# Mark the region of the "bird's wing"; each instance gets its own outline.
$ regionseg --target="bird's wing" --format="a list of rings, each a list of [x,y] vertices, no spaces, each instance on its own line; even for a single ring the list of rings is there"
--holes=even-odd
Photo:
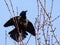
[[[29,21],[28,20],[27,29],[26,27],[27,32],[31,33],[34,37],[36,35],[35,30],[32,23]]]
[[[10,37],[14,40],[18,42],[20,41],[18,39],[19,35],[15,27],[13,30],[9,32]]]
[[[14,17],[7,21],[4,25],[4,27],[6,27],[14,25],[15,18],[17,21],[18,16],[17,16],[15,17]]]
[[[14,28],[13,30],[9,32],[10,37],[17,42],[19,42],[19,38],[20,36],[17,29],[18,28]],[[21,32],[22,36],[21,36],[23,41],[24,37],[25,38],[27,37],[25,36],[29,34],[25,33],[27,32],[22,30],[22,34]]]

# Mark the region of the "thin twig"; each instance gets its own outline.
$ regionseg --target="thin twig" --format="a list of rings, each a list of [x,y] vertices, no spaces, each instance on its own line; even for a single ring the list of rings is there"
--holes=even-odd
[[[7,31],[5,29],[5,45],[7,45]]]
[[[16,17],[15,20],[17,27],[18,32],[20,36],[20,42],[21,40],[23,45],[24,45],[22,39],[22,30],[21,32],[21,33],[20,33],[18,25],[18,20],[17,22]],[[15,17],[15,14],[13,7],[12,1],[10,0],[11,8],[12,6],[12,11]],[[14,19],[13,18],[13,20],[14,20]]]
[[[40,0],[39,1],[41,6],[43,10],[47,16],[49,19],[50,17],[47,13],[45,9]]]
[[[16,7],[17,11],[17,16],[18,14],[18,7]]]
[[[44,0],[44,7],[46,10],[46,0]]]
[[[26,44],[27,45],[31,37],[31,34]]]
[[[14,13],[13,5],[11,0],[9,0],[12,8],[12,11],[15,17],[15,11]]]
[[[51,21],[52,22],[53,22],[57,19],[60,18],[60,15],[58,16]]]
[[[53,2],[55,1],[53,0],[52,0],[51,7],[50,15],[52,15],[53,8],[53,4],[55,4]]]
[[[5,3],[11,16],[12,16],[12,14],[9,7],[7,2],[5,1],[7,0],[4,0]]]
[[[53,35],[56,40],[58,44],[59,45],[60,45],[58,40],[54,32],[56,28],[53,30],[52,25],[51,27]]]

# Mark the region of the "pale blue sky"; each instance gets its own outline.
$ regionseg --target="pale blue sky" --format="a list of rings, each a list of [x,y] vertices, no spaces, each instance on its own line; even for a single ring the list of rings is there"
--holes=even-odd
[[[36,0],[12,0],[13,5],[15,13],[16,15],[17,9],[16,11],[16,7],[18,7],[18,14],[23,10],[28,10],[27,14],[27,18],[34,24],[35,18],[38,14],[37,9],[37,4]],[[5,31],[6,29],[7,33],[12,30],[12,27],[6,27],[8,28],[3,27],[4,23],[11,18],[11,16],[4,1],[5,0],[0,0],[0,45],[5,45]],[[52,16],[53,18],[51,19],[53,19],[59,15],[60,15],[60,0],[54,0],[53,11]],[[60,39],[60,18],[59,18],[53,23],[54,25],[55,28],[56,26],[56,31],[55,31],[57,35],[58,39]],[[7,45],[13,45],[14,44],[12,39],[9,37],[8,37],[7,41]],[[47,12],[50,12],[50,7],[51,1],[49,0],[47,0],[47,4],[46,7],[47,5],[46,9],[47,7]],[[33,36],[32,36],[30,41],[29,41],[28,45],[35,45],[34,41],[35,43],[34,38]],[[11,7],[9,1],[10,0],[7,0],[8,5],[9,4],[11,10]],[[27,40],[29,38],[27,37],[25,40]],[[26,42],[27,41],[23,42],[26,43]],[[9,36],[9,35],[8,34],[8,36]]]

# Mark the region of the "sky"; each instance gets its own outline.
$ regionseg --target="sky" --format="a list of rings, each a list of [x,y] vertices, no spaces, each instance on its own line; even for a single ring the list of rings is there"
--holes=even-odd
[[[35,0],[12,0],[13,5],[15,13],[16,17],[17,16],[16,11],[17,13],[17,6],[18,8],[18,16],[20,12],[24,10],[27,10],[28,11],[26,15],[27,16],[27,20],[28,18],[34,25],[35,19],[36,18],[38,14],[37,7],[37,1]],[[4,1],[5,0],[0,0],[0,45],[5,45],[5,29],[7,32],[7,36],[8,34],[7,39],[7,45],[14,45],[13,41],[14,42],[10,37],[9,38],[8,32],[12,30],[14,28],[10,27],[5,28],[3,25],[11,18],[11,16]],[[53,19],[59,15],[60,15],[60,0],[54,0],[53,9],[52,15],[52,19]],[[55,31],[58,38],[59,40],[60,38],[60,18],[59,18],[53,22],[54,27],[56,27],[56,31]],[[47,0],[47,1],[46,5],[47,3],[46,7],[48,13],[50,10],[51,1],[49,0]],[[32,35],[31,38],[28,44],[29,45],[35,45],[34,37]],[[11,8],[9,0],[6,0],[10,8],[10,11],[11,9]],[[25,39],[24,43],[26,43],[26,41],[29,37],[30,35]],[[44,0],[42,0],[42,1],[43,1]],[[12,12],[13,11],[11,11],[11,12]],[[12,13],[12,15],[13,15],[13,14]]]

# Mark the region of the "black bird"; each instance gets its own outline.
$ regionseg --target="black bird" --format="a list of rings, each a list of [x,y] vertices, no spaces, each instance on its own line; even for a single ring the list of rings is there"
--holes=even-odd
[[[20,16],[16,16],[7,21],[4,25],[4,27],[12,26],[16,26],[15,27],[12,31],[9,32],[10,37],[16,41],[19,42],[19,38],[20,36],[18,32],[18,28],[19,30],[19,31],[22,35],[22,40],[27,37],[25,36],[29,34],[26,32],[28,32],[34,36],[36,35],[35,32],[35,30],[32,23],[26,18],[26,12],[28,11],[22,11],[20,14]]]
[[[25,20],[26,20],[26,12],[28,11],[23,11],[19,14],[21,15],[19,16],[14,17],[7,21],[4,25],[4,27],[6,27],[14,25],[15,27],[16,23],[17,20],[17,23],[22,21]]]

